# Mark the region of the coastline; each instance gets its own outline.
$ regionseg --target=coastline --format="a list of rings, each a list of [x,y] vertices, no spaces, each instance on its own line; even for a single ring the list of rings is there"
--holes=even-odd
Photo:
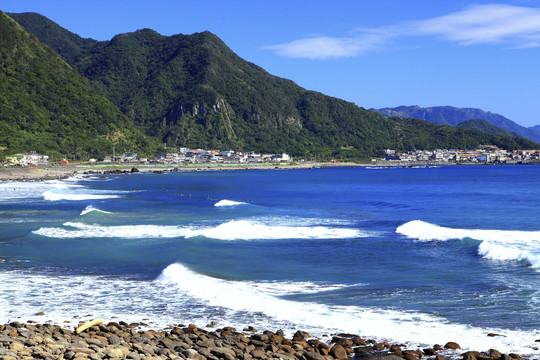
[[[431,167],[448,166],[468,166],[523,165],[540,165],[535,162],[514,164],[476,163],[462,163],[433,161],[423,162],[407,162],[399,163],[391,161],[379,161],[371,163],[337,162],[333,163],[327,162],[307,162],[287,164],[282,163],[278,164],[174,164],[167,165],[157,164],[126,163],[122,164],[80,164],[19,167],[0,167],[0,182],[13,181],[40,181],[65,179],[77,175],[91,175],[124,174],[139,172],[148,172],[160,174],[170,172],[209,171],[242,170],[278,170],[311,169],[342,167],[389,168]]]
[[[159,174],[169,172],[204,171],[243,170],[266,170],[309,169],[331,167],[343,167],[366,166],[366,165],[346,162],[342,163],[305,162],[294,164],[265,164],[261,165],[253,164],[229,164],[225,165],[219,164],[175,165],[148,164],[132,163],[122,164],[92,165],[88,164],[56,165],[44,167],[6,167],[0,168],[0,182],[7,181],[40,181],[65,179],[77,175],[87,175],[126,174],[138,172],[147,172]]]
[[[457,343],[450,341],[446,344],[420,348],[365,339],[358,335],[341,333],[330,335],[328,340],[316,339],[306,332],[299,330],[291,337],[287,338],[281,330],[275,332],[268,330],[260,332],[250,326],[241,330],[230,327],[216,328],[214,321],[202,329],[193,324],[187,325],[172,325],[163,330],[152,330],[144,323],[110,322],[106,325],[103,319],[96,319],[86,323],[80,322],[74,326],[64,325],[40,324],[33,322],[22,323],[15,321],[0,326],[0,358],[8,360],[26,358],[55,359],[149,359],[164,360],[168,359],[225,360],[281,359],[286,360],[346,360],[351,359],[382,360],[418,360],[423,357],[438,360],[461,358],[467,360],[519,360],[524,358],[517,354],[502,354],[493,348],[485,352],[473,351],[463,351]]]

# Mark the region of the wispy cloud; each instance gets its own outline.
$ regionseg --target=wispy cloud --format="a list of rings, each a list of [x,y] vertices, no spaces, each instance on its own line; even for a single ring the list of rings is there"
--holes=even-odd
[[[540,46],[540,9],[500,4],[474,6],[462,11],[422,21],[415,22],[418,34],[433,35],[438,35],[450,41],[454,41],[464,45],[487,43],[507,43],[518,47],[522,45],[536,43],[536,46]]]
[[[271,50],[279,55],[287,57],[321,59],[359,56],[369,52],[385,48],[392,40],[405,37],[434,36],[463,45],[503,43],[514,49],[540,47],[540,9],[536,8],[499,4],[473,5],[461,11],[429,19],[406,22],[377,28],[357,30],[354,36],[342,37],[316,37],[296,40],[286,43],[264,47],[264,49]]]
[[[392,36],[389,30],[381,28],[382,29],[369,29],[362,31],[362,34],[349,37],[330,37],[324,36],[295,40],[287,43],[271,46],[267,46],[262,49],[272,50],[278,55],[295,58],[305,58],[318,59],[348,57],[354,57],[382,47]]]

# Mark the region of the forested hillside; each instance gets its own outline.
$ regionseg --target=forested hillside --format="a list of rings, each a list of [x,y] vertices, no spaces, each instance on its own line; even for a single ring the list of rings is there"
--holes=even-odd
[[[143,140],[143,134],[107,99],[96,92],[85,78],[81,76],[60,58],[56,53],[23,30],[15,21],[0,12],[0,142],[0,147],[5,148],[4,152],[32,151],[45,152],[53,156],[69,156],[73,158],[81,158],[101,155],[112,150],[112,146],[118,146],[119,151],[132,148],[151,148],[150,144]]]
[[[354,104],[301,88],[292,81],[273,76],[261,68],[238,57],[214,34],[205,32],[188,35],[163,36],[149,29],[118,35],[109,41],[100,42],[81,38],[42,16],[35,14],[12,14],[27,30],[56,51],[89,82],[93,89],[119,108],[127,118],[149,137],[168,146],[180,146],[268,152],[284,152],[303,157],[365,159],[381,153],[386,148],[406,150],[438,148],[469,148],[488,143],[514,148],[525,146],[530,149],[532,143],[523,144],[521,139],[504,139],[466,129],[439,126],[423,121],[398,118],[388,118],[376,112],[363,109]]]

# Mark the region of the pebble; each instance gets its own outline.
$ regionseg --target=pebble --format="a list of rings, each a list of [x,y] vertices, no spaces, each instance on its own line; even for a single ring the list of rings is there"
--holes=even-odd
[[[329,343],[314,338],[306,332],[297,331],[291,339],[286,338],[282,330],[257,332],[251,325],[240,332],[230,327],[208,331],[193,324],[187,325],[170,326],[166,331],[138,330],[139,323],[110,322],[106,325],[100,320],[76,324],[76,329],[63,328],[58,325],[13,322],[5,325],[0,325],[0,360],[39,359],[97,360],[106,359],[131,359],[178,360],[182,359],[205,360],[270,360],[274,359],[291,360],[342,360],[355,359],[378,360],[417,360],[423,357],[435,360],[445,360],[454,359],[460,356],[465,360],[523,360],[518,354],[502,354],[494,348],[485,353],[470,351],[460,354],[456,351],[461,348],[458,343],[448,342],[443,348],[435,344],[432,348],[402,350],[404,345],[381,343],[371,340],[365,340],[354,334],[335,334]]]

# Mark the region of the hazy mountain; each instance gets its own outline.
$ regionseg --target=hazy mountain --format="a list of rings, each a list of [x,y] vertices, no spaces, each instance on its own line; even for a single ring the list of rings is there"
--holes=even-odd
[[[523,137],[527,138],[536,142],[540,142],[540,132],[533,129],[524,127],[501,115],[474,108],[459,108],[448,106],[440,106],[423,108],[418,106],[401,106],[393,108],[372,109],[386,116],[394,116],[411,118],[415,118],[432,122],[438,124],[456,126],[461,122],[473,119],[479,119],[484,120],[493,125],[504,130],[516,133]]]
[[[65,60],[83,76],[87,78],[93,88],[112,102],[149,137],[164,142],[171,146],[181,146],[273,152],[288,152],[296,156],[316,156],[348,158],[364,158],[381,153],[384,148],[406,149],[427,148],[471,148],[488,143],[510,148],[531,147],[530,143],[522,144],[522,140],[489,135],[469,130],[437,125],[414,119],[388,118],[345,101],[301,88],[291,81],[271,75],[261,68],[238,57],[216,36],[208,32],[185,35],[163,36],[149,29],[118,35],[109,41],[100,42],[80,38],[38,14],[19,14],[13,16],[39,39],[63,55]]]

